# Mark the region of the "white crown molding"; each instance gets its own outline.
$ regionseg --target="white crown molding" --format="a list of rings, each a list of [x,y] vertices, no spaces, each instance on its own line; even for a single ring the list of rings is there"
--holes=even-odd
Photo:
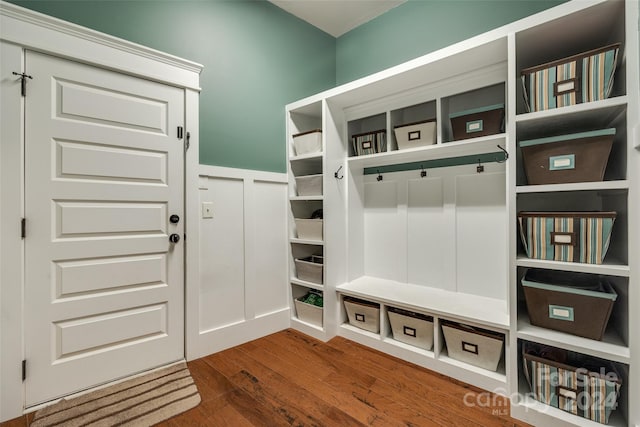
[[[163,64],[173,69],[182,71],[183,76],[166,77],[162,74],[155,76],[158,80],[198,89],[197,77],[204,67],[200,64],[113,36],[31,10],[0,0],[0,38],[26,47],[63,56],[72,56],[80,59],[137,74],[145,72],[136,68],[145,64],[128,63],[126,59],[136,56],[138,62]],[[185,79],[186,74],[196,75],[195,85],[193,77]],[[106,51],[111,50],[111,55],[104,57]]]

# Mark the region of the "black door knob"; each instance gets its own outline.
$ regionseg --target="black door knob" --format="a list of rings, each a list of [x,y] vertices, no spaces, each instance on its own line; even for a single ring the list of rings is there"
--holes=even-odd
[[[180,238],[180,236],[178,234],[174,233],[169,236],[169,239],[171,243],[175,243],[179,242]]]
[[[176,224],[179,222],[180,218],[178,215],[174,214],[172,215],[171,215],[169,219],[171,223]]]

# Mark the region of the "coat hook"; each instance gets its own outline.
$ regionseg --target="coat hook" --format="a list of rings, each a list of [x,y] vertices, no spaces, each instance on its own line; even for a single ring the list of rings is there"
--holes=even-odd
[[[502,147],[502,146],[498,144],[497,147],[504,152],[505,157],[504,160],[496,160],[497,163],[503,163],[507,161],[509,157],[509,153],[506,150],[506,149]]]
[[[378,175],[376,179],[377,181],[381,181],[383,180],[383,176],[380,173],[378,169],[377,171]]]
[[[480,159],[478,159],[478,165],[476,169],[477,173],[481,173],[484,172],[484,164],[483,166]]]
[[[421,164],[421,169],[420,176],[423,178],[427,176],[427,173],[423,166]]]
[[[334,176],[335,178],[340,180],[344,178],[344,175],[340,176],[339,177],[339,173],[343,166],[341,165],[334,174]]]

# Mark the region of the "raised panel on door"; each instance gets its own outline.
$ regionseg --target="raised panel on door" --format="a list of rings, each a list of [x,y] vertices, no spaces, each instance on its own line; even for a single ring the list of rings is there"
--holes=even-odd
[[[25,330],[28,373],[26,381],[26,405],[30,406],[184,358],[184,307],[183,239],[174,244],[169,242],[169,234],[184,235],[183,221],[171,223],[168,216],[175,214],[183,218],[183,200],[184,144],[177,136],[177,128],[184,122],[184,90],[38,53],[28,52],[26,58],[27,71],[33,76],[26,99],[25,208],[27,222],[25,288]]]

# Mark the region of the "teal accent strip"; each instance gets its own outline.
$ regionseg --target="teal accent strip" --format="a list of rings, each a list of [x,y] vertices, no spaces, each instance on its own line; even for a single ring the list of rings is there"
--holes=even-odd
[[[553,171],[560,170],[575,169],[575,154],[566,154],[568,155],[555,156],[549,157],[549,170]]]
[[[368,167],[364,168],[364,175],[383,173],[399,172],[403,171],[427,169],[433,169],[443,167],[448,167],[471,164],[498,162],[506,161],[506,156],[504,152],[494,152],[492,153],[485,153],[481,154],[430,160],[419,162],[403,163],[391,165]]]
[[[560,306],[556,305],[549,305],[549,318],[559,320],[570,321],[574,321],[574,311],[573,307]]]
[[[616,301],[617,297],[617,294],[613,288],[609,287],[608,292],[603,292],[593,291],[567,286],[555,285],[529,281],[522,279],[522,285],[526,287],[539,289],[548,291],[559,292],[605,299]]]
[[[545,222],[545,233],[539,232],[538,235],[541,240],[540,245],[545,245],[545,257],[542,259],[551,260],[555,260],[555,245],[551,245],[551,232],[554,231],[554,221],[555,223],[553,216],[548,218],[542,218],[540,220]]]
[[[583,138],[587,138],[600,136],[615,135],[617,130],[614,128],[609,128],[600,130],[584,132],[550,137],[522,141],[518,142],[520,147],[524,147],[542,144],[559,142]]]
[[[557,100],[554,94],[554,86],[557,80],[557,67],[551,67],[548,71],[548,82],[547,91],[548,107],[549,109],[553,108],[557,108]],[[540,85],[544,87],[544,83]]]
[[[449,114],[449,118],[454,118],[466,115],[474,114],[499,109],[504,109],[505,105],[504,103],[502,104],[496,104],[488,106],[480,107],[466,110]]]
[[[470,133],[479,132],[483,131],[483,121],[484,120],[480,119],[479,120],[475,120],[467,122],[466,125],[466,133]]]

